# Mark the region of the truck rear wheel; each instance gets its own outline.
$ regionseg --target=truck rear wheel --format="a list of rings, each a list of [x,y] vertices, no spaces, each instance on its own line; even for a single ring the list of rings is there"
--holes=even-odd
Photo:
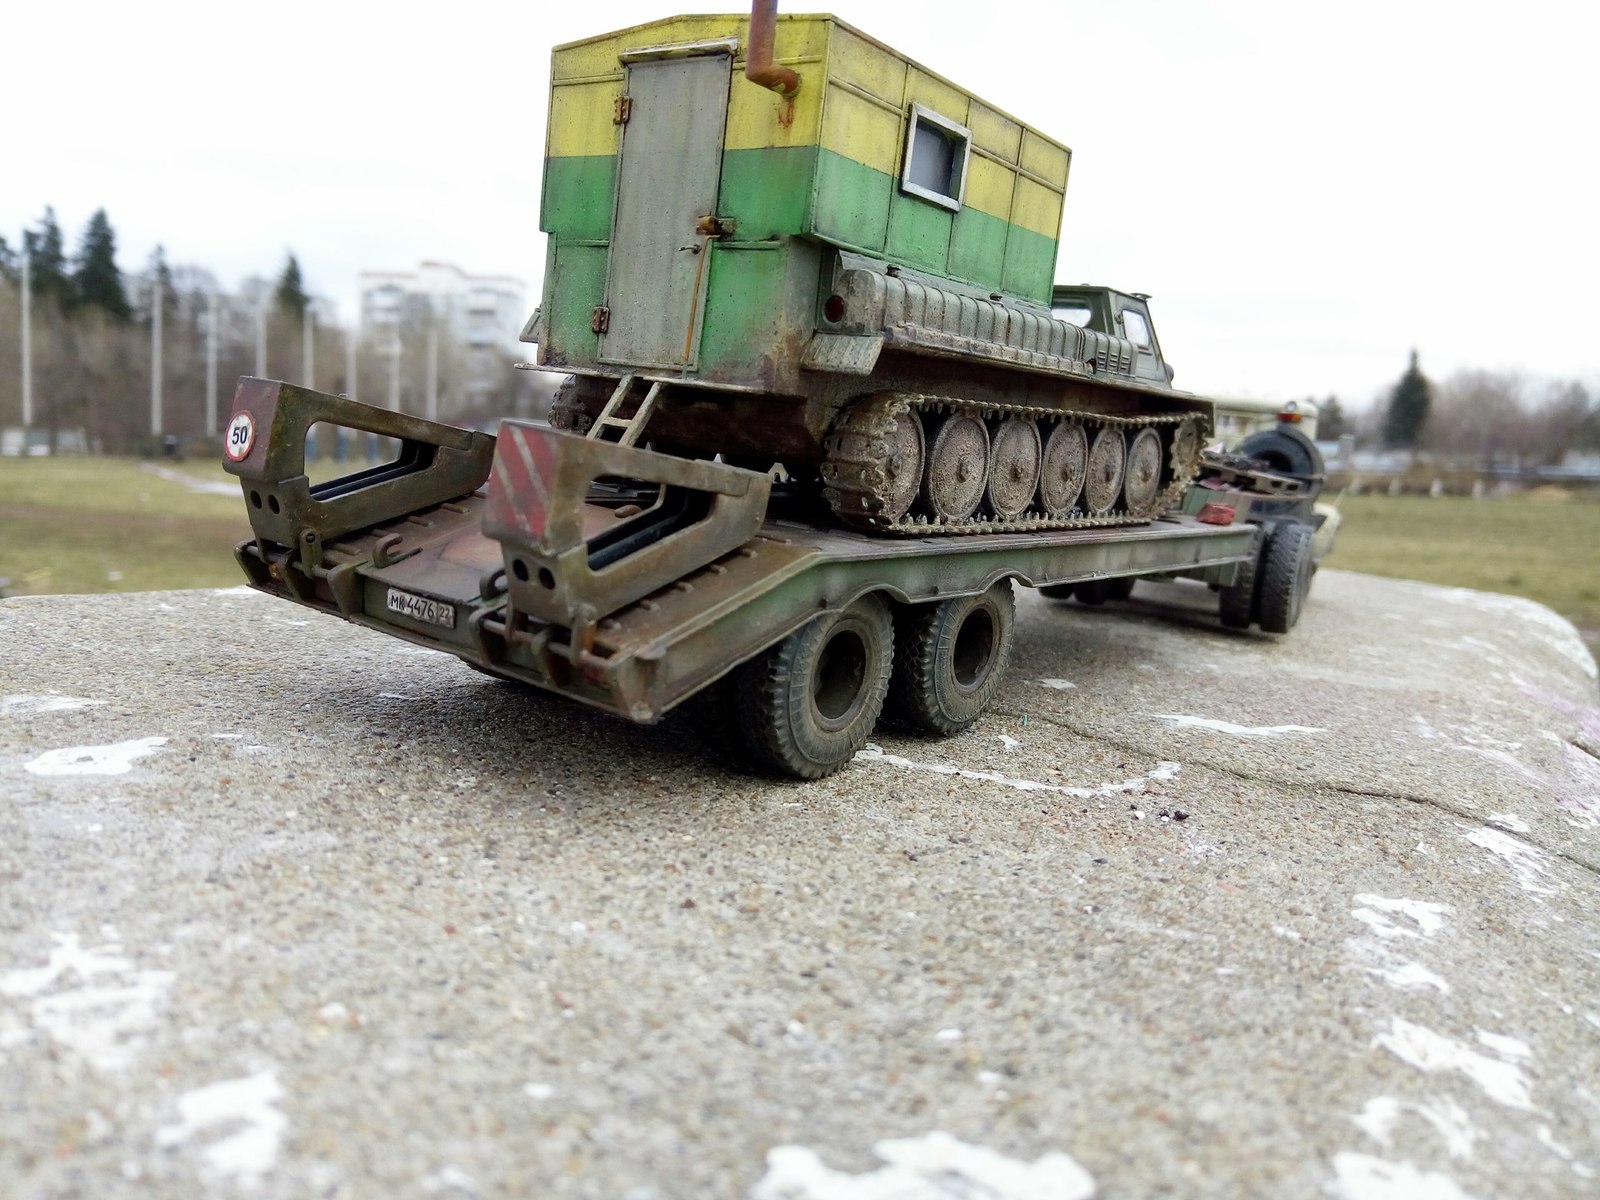
[[[1015,601],[1009,578],[979,595],[904,608],[897,623],[895,663],[890,695],[892,715],[921,730],[950,736],[969,728],[989,705],[1003,678],[1011,651]]]
[[[842,769],[865,743],[881,715],[893,664],[894,627],[885,601],[870,593],[839,613],[820,616],[740,668],[735,682],[740,730],[748,751],[761,763],[783,773],[805,779],[820,779]]]
[[[1238,565],[1233,583],[1222,588],[1219,594],[1219,612],[1221,623],[1228,628],[1246,629],[1258,619],[1258,582],[1267,539],[1267,530],[1261,530],[1254,538],[1248,558]]]
[[[1298,621],[1315,569],[1313,554],[1314,529],[1307,524],[1286,521],[1275,525],[1269,538],[1262,565],[1258,605],[1260,626],[1264,632],[1280,634],[1289,632]]]

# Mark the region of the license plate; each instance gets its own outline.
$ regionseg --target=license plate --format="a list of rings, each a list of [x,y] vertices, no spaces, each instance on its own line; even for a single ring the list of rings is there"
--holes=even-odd
[[[453,628],[455,623],[455,609],[453,605],[417,595],[395,588],[389,588],[387,594],[387,606],[388,610],[408,617],[419,622],[436,625],[446,628]]]

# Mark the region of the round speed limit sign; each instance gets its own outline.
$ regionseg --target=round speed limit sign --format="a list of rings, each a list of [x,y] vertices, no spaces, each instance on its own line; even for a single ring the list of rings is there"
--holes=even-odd
[[[225,452],[228,458],[234,461],[240,461],[247,457],[253,447],[256,433],[255,423],[250,413],[241,411],[234,416],[227,430],[225,440]]]

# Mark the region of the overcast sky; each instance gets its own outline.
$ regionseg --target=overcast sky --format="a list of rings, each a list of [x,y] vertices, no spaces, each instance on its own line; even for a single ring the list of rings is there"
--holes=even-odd
[[[1400,375],[1412,346],[1435,379],[1470,366],[1600,382],[1597,203],[1595,48],[1600,41],[1600,7],[1590,3],[1268,2],[997,0],[987,4],[834,0],[832,12],[1074,148],[1057,279],[1147,291],[1178,385],[1209,394],[1282,398],[1333,393],[1361,408]],[[0,94],[7,147],[0,157],[0,233],[12,244],[53,203],[73,251],[92,211],[108,209],[124,269],[140,269],[159,242],[172,262],[207,266],[230,289],[250,274],[275,274],[292,248],[313,291],[333,298],[348,319],[360,269],[408,269],[424,258],[524,279],[533,305],[545,254],[537,213],[551,45],[682,11],[748,11],[738,3],[611,0],[608,4],[279,2],[247,6],[169,1],[107,4],[23,0],[9,9]],[[780,11],[826,11],[828,4],[783,3]]]

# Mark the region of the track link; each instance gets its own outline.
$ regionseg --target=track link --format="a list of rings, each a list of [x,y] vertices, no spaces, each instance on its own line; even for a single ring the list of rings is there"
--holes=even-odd
[[[825,495],[835,514],[850,527],[881,534],[905,536],[980,534],[1105,527],[1147,522],[1174,507],[1199,470],[1198,452],[1186,463],[1173,463],[1173,477],[1144,511],[1119,510],[1095,516],[1077,508],[1055,517],[1038,510],[1037,502],[1019,517],[1003,520],[981,513],[959,520],[941,519],[914,510],[895,521],[885,515],[888,475],[889,436],[898,417],[907,411],[932,416],[961,412],[986,420],[1016,415],[1037,421],[1042,441],[1047,439],[1057,422],[1079,422],[1089,437],[1103,427],[1120,427],[1131,432],[1150,427],[1176,427],[1187,421],[1203,421],[1198,413],[1157,414],[1129,417],[1021,405],[983,404],[954,398],[906,393],[886,393],[866,397],[851,404],[825,441],[826,458],[821,469]]]

